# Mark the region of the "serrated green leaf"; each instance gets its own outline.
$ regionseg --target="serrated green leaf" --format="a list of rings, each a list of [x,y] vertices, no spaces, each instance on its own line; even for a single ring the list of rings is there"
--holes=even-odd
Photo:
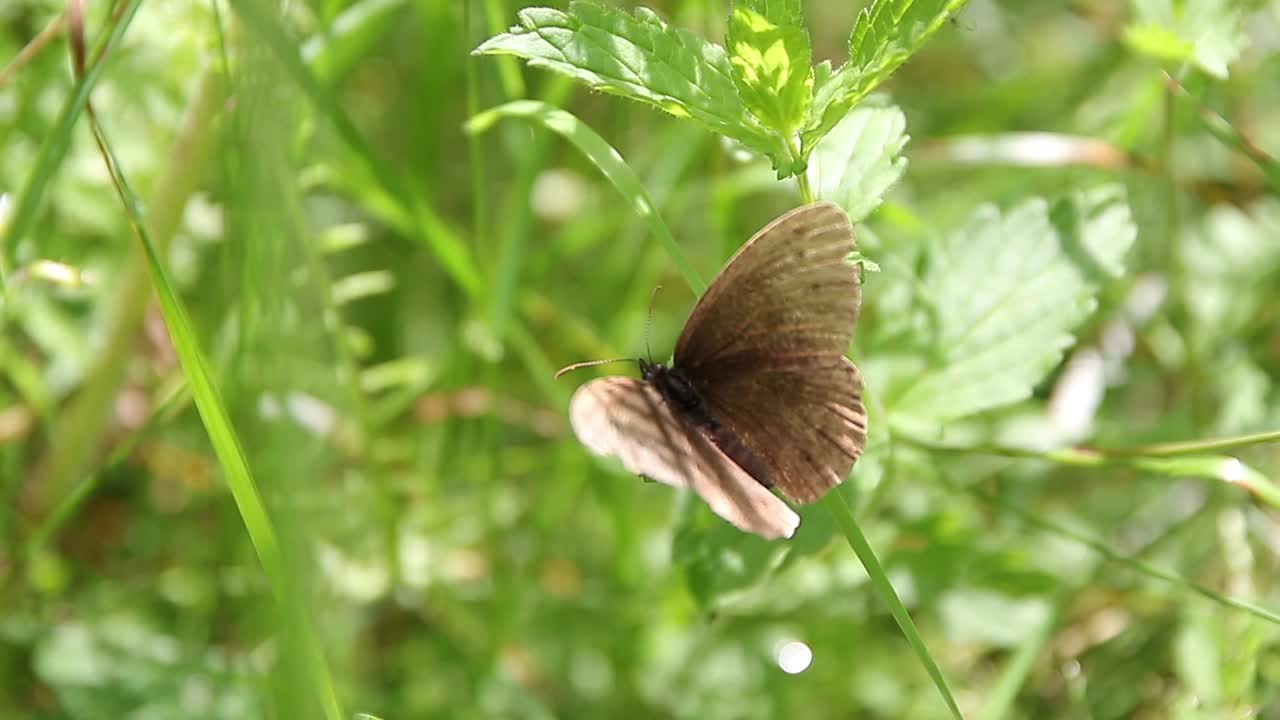
[[[528,8],[519,12],[519,25],[482,43],[472,54],[512,55],[525,59],[530,66],[552,70],[581,81],[593,89],[640,101],[682,118],[689,118],[770,158],[781,174],[788,174],[791,162],[784,141],[759,123],[740,99],[728,55],[722,47],[685,30],[670,28],[650,10],[637,8],[634,15],[586,2],[572,2],[567,12],[550,8]]]
[[[1033,199],[1004,214],[989,205],[979,209],[967,227],[935,246],[923,282],[934,319],[932,364],[900,393],[890,407],[893,415],[936,421],[952,420],[1024,400],[1074,341],[1071,332],[1094,311],[1098,287],[1121,269],[1121,261],[1137,234],[1121,187],[1106,186],[1065,199],[1052,209],[1042,199]]]
[[[850,60],[833,74],[817,72],[814,97],[802,137],[802,156],[807,157],[809,150],[846,115],[849,109],[871,92],[911,56],[922,48],[924,44],[968,0],[876,0],[859,15],[850,38]]]
[[[905,132],[905,116],[896,106],[856,108],[844,117],[814,149],[807,172],[817,198],[835,202],[845,209],[853,223],[860,222],[878,206],[887,190],[901,177],[908,161],[900,153],[909,139]]]
[[[766,126],[788,138],[803,124],[808,110],[813,86],[812,52],[799,0],[742,0],[734,3],[729,25],[728,42],[733,78],[741,98],[748,110]]]
[[[1165,62],[1191,62],[1210,75],[1222,79],[1228,76],[1228,66],[1238,58],[1246,43],[1241,24],[1243,15],[1237,0],[1193,0],[1177,4],[1170,0],[1132,0],[1134,22],[1125,30],[1125,41],[1136,51]]]

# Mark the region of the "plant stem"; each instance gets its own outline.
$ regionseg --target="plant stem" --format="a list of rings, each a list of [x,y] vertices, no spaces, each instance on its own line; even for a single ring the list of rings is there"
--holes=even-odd
[[[1064,448],[1044,451],[985,444],[966,446],[946,445],[903,434],[903,440],[922,449],[938,452],[992,455],[1001,457],[1047,461],[1063,465],[1083,467],[1097,467],[1109,465],[1123,465],[1166,475],[1208,477],[1239,486],[1267,505],[1280,510],[1280,489],[1265,476],[1233,457],[1204,454],[1208,451],[1241,447],[1280,440],[1280,432],[1272,431],[1243,436],[1202,441],[1189,441],[1150,445],[1124,449]]]
[[[955,719],[963,717],[945,679],[918,632],[909,614],[894,589],[870,545],[860,530],[852,513],[839,494],[833,492],[827,494],[823,500],[849,544],[864,566],[873,585],[888,607],[894,619],[925,668]]]
[[[1189,441],[1177,441],[1136,446],[1128,448],[1083,448],[1071,447],[1044,451],[990,444],[980,444],[969,446],[948,445],[934,442],[902,432],[896,434],[909,443],[931,451],[995,455],[1006,457],[1048,460],[1062,464],[1084,466],[1098,466],[1115,463],[1129,462],[1137,458],[1167,457],[1183,455],[1192,455],[1231,450],[1280,441],[1280,429],[1244,435]]]
[[[804,204],[809,204],[815,201],[814,195],[807,175],[807,171],[802,171],[795,175],[802,200]],[[801,151],[798,146],[799,138],[793,137],[788,141],[787,146],[794,165],[799,163],[801,159]]]

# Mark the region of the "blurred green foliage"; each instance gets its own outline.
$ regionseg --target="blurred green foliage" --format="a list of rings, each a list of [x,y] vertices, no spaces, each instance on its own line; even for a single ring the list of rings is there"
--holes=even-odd
[[[641,354],[651,291],[660,283],[648,342],[665,356],[695,299],[694,292],[753,231],[809,194],[841,203],[854,219],[868,269],[853,357],[867,377],[872,443],[835,498],[852,509],[967,718],[1268,717],[1280,708],[1277,566],[1280,399],[1280,3],[1275,0],[895,0],[855,3],[665,0],[644,8],[555,2],[538,11],[498,0],[309,0],[280,7],[264,1],[89,4],[84,26],[90,49],[117,30],[92,89],[93,116],[139,203],[156,262],[149,264],[82,112],[60,2],[17,0],[0,13],[0,718],[349,717],[947,718],[949,711],[826,507],[805,507],[795,539],[772,544],[736,531],[691,499],[596,462],[569,435],[562,411],[578,377],[553,380],[555,368],[576,360]]]

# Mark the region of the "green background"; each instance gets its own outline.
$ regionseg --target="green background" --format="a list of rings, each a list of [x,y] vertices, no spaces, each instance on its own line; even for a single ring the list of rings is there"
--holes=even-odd
[[[725,525],[693,499],[596,461],[571,437],[564,411],[570,393],[594,371],[552,379],[570,361],[642,354],[650,293],[659,284],[648,342],[667,356],[696,297],[684,277],[708,279],[753,231],[802,199],[770,163],[694,123],[508,58],[470,52],[519,21],[512,2],[393,0],[216,3],[90,3],[84,25],[90,51],[115,28],[124,33],[104,58],[91,102],[102,136],[136,196],[159,264],[148,264],[84,115],[66,114],[78,85],[65,32],[17,57],[64,8],[57,2],[10,0],[0,13],[0,718],[495,717],[948,718],[947,706],[824,504],[807,507],[795,540],[768,544]],[[1280,1],[971,0],[856,108],[865,125],[837,128],[809,165],[853,170],[828,188],[856,218],[861,251],[874,262],[851,355],[867,376],[872,443],[834,500],[849,505],[967,718],[1240,718],[1279,703],[1280,660],[1274,619],[1229,603],[1276,607],[1279,454],[1268,433],[1280,428],[1280,171]],[[565,109],[620,153],[661,218],[647,217],[575,146],[534,118],[504,117],[466,133],[473,114],[522,97]],[[803,17],[813,61],[845,62],[861,3],[806,2]],[[723,45],[732,25],[727,1],[654,3],[669,25]],[[779,649],[796,641],[812,649],[812,665],[794,676],[779,668]],[[910,35],[911,27],[884,26],[861,47],[870,54]],[[791,123],[804,77],[793,76],[773,117]]]

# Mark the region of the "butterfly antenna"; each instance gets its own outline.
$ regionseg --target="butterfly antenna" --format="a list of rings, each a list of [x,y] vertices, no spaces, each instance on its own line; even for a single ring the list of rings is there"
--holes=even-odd
[[[662,285],[656,285],[652,291],[645,325],[645,338],[646,352],[649,362],[653,363],[652,355],[649,343],[650,330],[651,326],[654,303],[658,292],[662,289]]]
[[[572,371],[584,368],[619,362],[632,362],[634,358],[618,358],[613,359],[586,361],[576,362],[566,366],[557,371],[554,377],[558,379],[565,374]]]

